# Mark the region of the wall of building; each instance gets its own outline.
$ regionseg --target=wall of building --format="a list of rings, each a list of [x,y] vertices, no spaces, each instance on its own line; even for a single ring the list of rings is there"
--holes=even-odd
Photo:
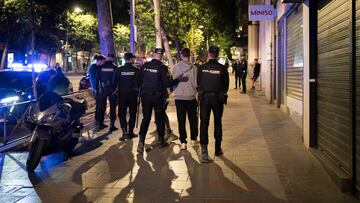
[[[309,147],[310,130],[309,129],[309,75],[310,63],[309,52],[310,46],[309,39],[310,35],[309,30],[309,9],[308,4],[309,0],[306,0],[303,6],[303,57],[304,61],[303,84],[303,101],[300,101],[287,96],[285,90],[285,105],[281,109],[286,113],[290,114],[303,130],[303,141],[305,146]],[[277,33],[277,23],[274,27],[274,24],[283,17],[284,17],[289,6],[289,4],[283,4],[279,0],[276,7],[277,9],[277,21],[275,22],[269,21],[261,21],[259,25],[259,59],[262,64],[261,77],[261,84],[267,99],[271,99],[271,93],[272,89],[277,87],[271,87],[272,68],[272,64],[276,64],[278,68],[277,62],[272,54],[273,50],[271,46],[274,44],[278,48],[278,42],[274,42],[274,33]],[[261,4],[270,4],[270,1],[264,0]],[[281,53],[277,53],[276,59],[279,58]],[[285,83],[286,85],[286,77],[284,77]],[[248,59],[252,62],[251,58]]]
[[[261,64],[261,70],[260,81],[262,92],[263,90],[268,101],[270,101],[271,97],[271,91],[272,71],[273,59],[272,54],[273,56],[272,49],[273,39],[272,35],[273,23],[270,21],[261,21],[260,23],[259,36],[259,61]]]
[[[303,93],[303,141],[305,146],[309,148],[310,146],[310,80],[310,45],[310,21],[309,0],[306,0],[304,4],[303,5],[303,36],[304,41],[303,45],[304,55],[304,62]]]

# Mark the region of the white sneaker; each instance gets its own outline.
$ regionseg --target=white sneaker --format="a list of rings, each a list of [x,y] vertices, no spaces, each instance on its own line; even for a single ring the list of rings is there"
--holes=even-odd
[[[182,143],[181,146],[181,150],[186,150],[187,148],[187,147],[186,143]]]
[[[197,140],[191,140],[191,146],[194,146],[198,144]]]

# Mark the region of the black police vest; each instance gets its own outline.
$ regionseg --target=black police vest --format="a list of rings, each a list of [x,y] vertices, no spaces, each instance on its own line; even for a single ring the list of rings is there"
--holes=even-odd
[[[137,86],[136,81],[137,71],[138,71],[135,67],[131,66],[124,66],[120,68],[119,71],[118,78],[119,76],[119,82],[118,87],[119,91],[124,91],[137,90]]]
[[[217,93],[223,90],[221,78],[221,71],[222,67],[220,66],[217,67],[204,65],[200,68],[201,80],[199,85],[201,90],[205,93]]]
[[[113,76],[117,67],[117,66],[112,63],[106,62],[104,65],[100,66],[99,73],[99,86],[102,88],[109,88],[114,89],[114,87],[112,83],[113,79]]]
[[[158,95],[162,94],[163,90],[163,86],[161,82],[161,66],[153,65],[150,63],[146,64],[144,64],[142,71],[143,76],[142,79],[142,85],[141,89],[142,93],[147,94]]]

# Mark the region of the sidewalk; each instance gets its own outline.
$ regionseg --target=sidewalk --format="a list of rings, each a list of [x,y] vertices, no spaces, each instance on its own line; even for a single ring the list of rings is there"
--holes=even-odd
[[[118,142],[119,130],[111,135],[102,133],[98,134],[95,140],[79,146],[77,150],[77,155],[67,161],[62,153],[49,156],[43,159],[35,174],[28,174],[24,168],[27,153],[17,153],[3,154],[0,158],[0,202],[106,202],[227,202],[246,203],[271,202],[312,202],[317,203],[324,202],[359,202],[349,194],[341,193],[318,162],[303,145],[301,139],[301,131],[290,118],[274,106],[266,103],[265,98],[240,94],[238,90],[229,90],[229,102],[225,110],[223,122],[223,148],[225,155],[220,158],[214,157],[214,144],[212,126],[209,133],[211,135],[209,149],[214,162],[209,164],[199,164],[199,147],[188,146],[188,151],[180,151],[179,140],[175,141],[169,148],[165,149],[156,148],[143,156],[137,156],[136,151],[138,139],[120,143]],[[176,116],[174,106],[170,105],[168,112],[173,128],[177,129]],[[155,140],[153,136],[148,135],[147,144]],[[152,122],[149,132],[155,128]]]

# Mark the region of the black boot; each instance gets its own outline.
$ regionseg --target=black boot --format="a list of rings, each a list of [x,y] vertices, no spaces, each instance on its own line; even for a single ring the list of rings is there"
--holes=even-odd
[[[159,138],[159,144],[160,148],[164,148],[170,146],[170,144],[163,138]]]
[[[139,143],[137,149],[138,154],[143,154],[144,150],[144,142],[139,141]]]
[[[116,128],[114,122],[115,121],[110,121],[110,125],[109,132],[112,132],[118,130],[117,126]]]
[[[204,163],[209,163],[210,161],[208,155],[207,145],[203,145],[202,143],[201,148],[201,153],[202,151],[201,158],[201,162]]]
[[[128,135],[128,139],[132,139],[133,138],[138,137],[138,135],[133,133],[133,129],[130,129]]]
[[[127,132],[126,128],[122,128],[122,134],[123,132],[122,138],[121,136],[119,140],[122,141],[126,140],[128,137],[127,136]]]
[[[215,156],[219,156],[223,155],[223,152],[221,148],[221,142],[216,142],[215,145]]]

